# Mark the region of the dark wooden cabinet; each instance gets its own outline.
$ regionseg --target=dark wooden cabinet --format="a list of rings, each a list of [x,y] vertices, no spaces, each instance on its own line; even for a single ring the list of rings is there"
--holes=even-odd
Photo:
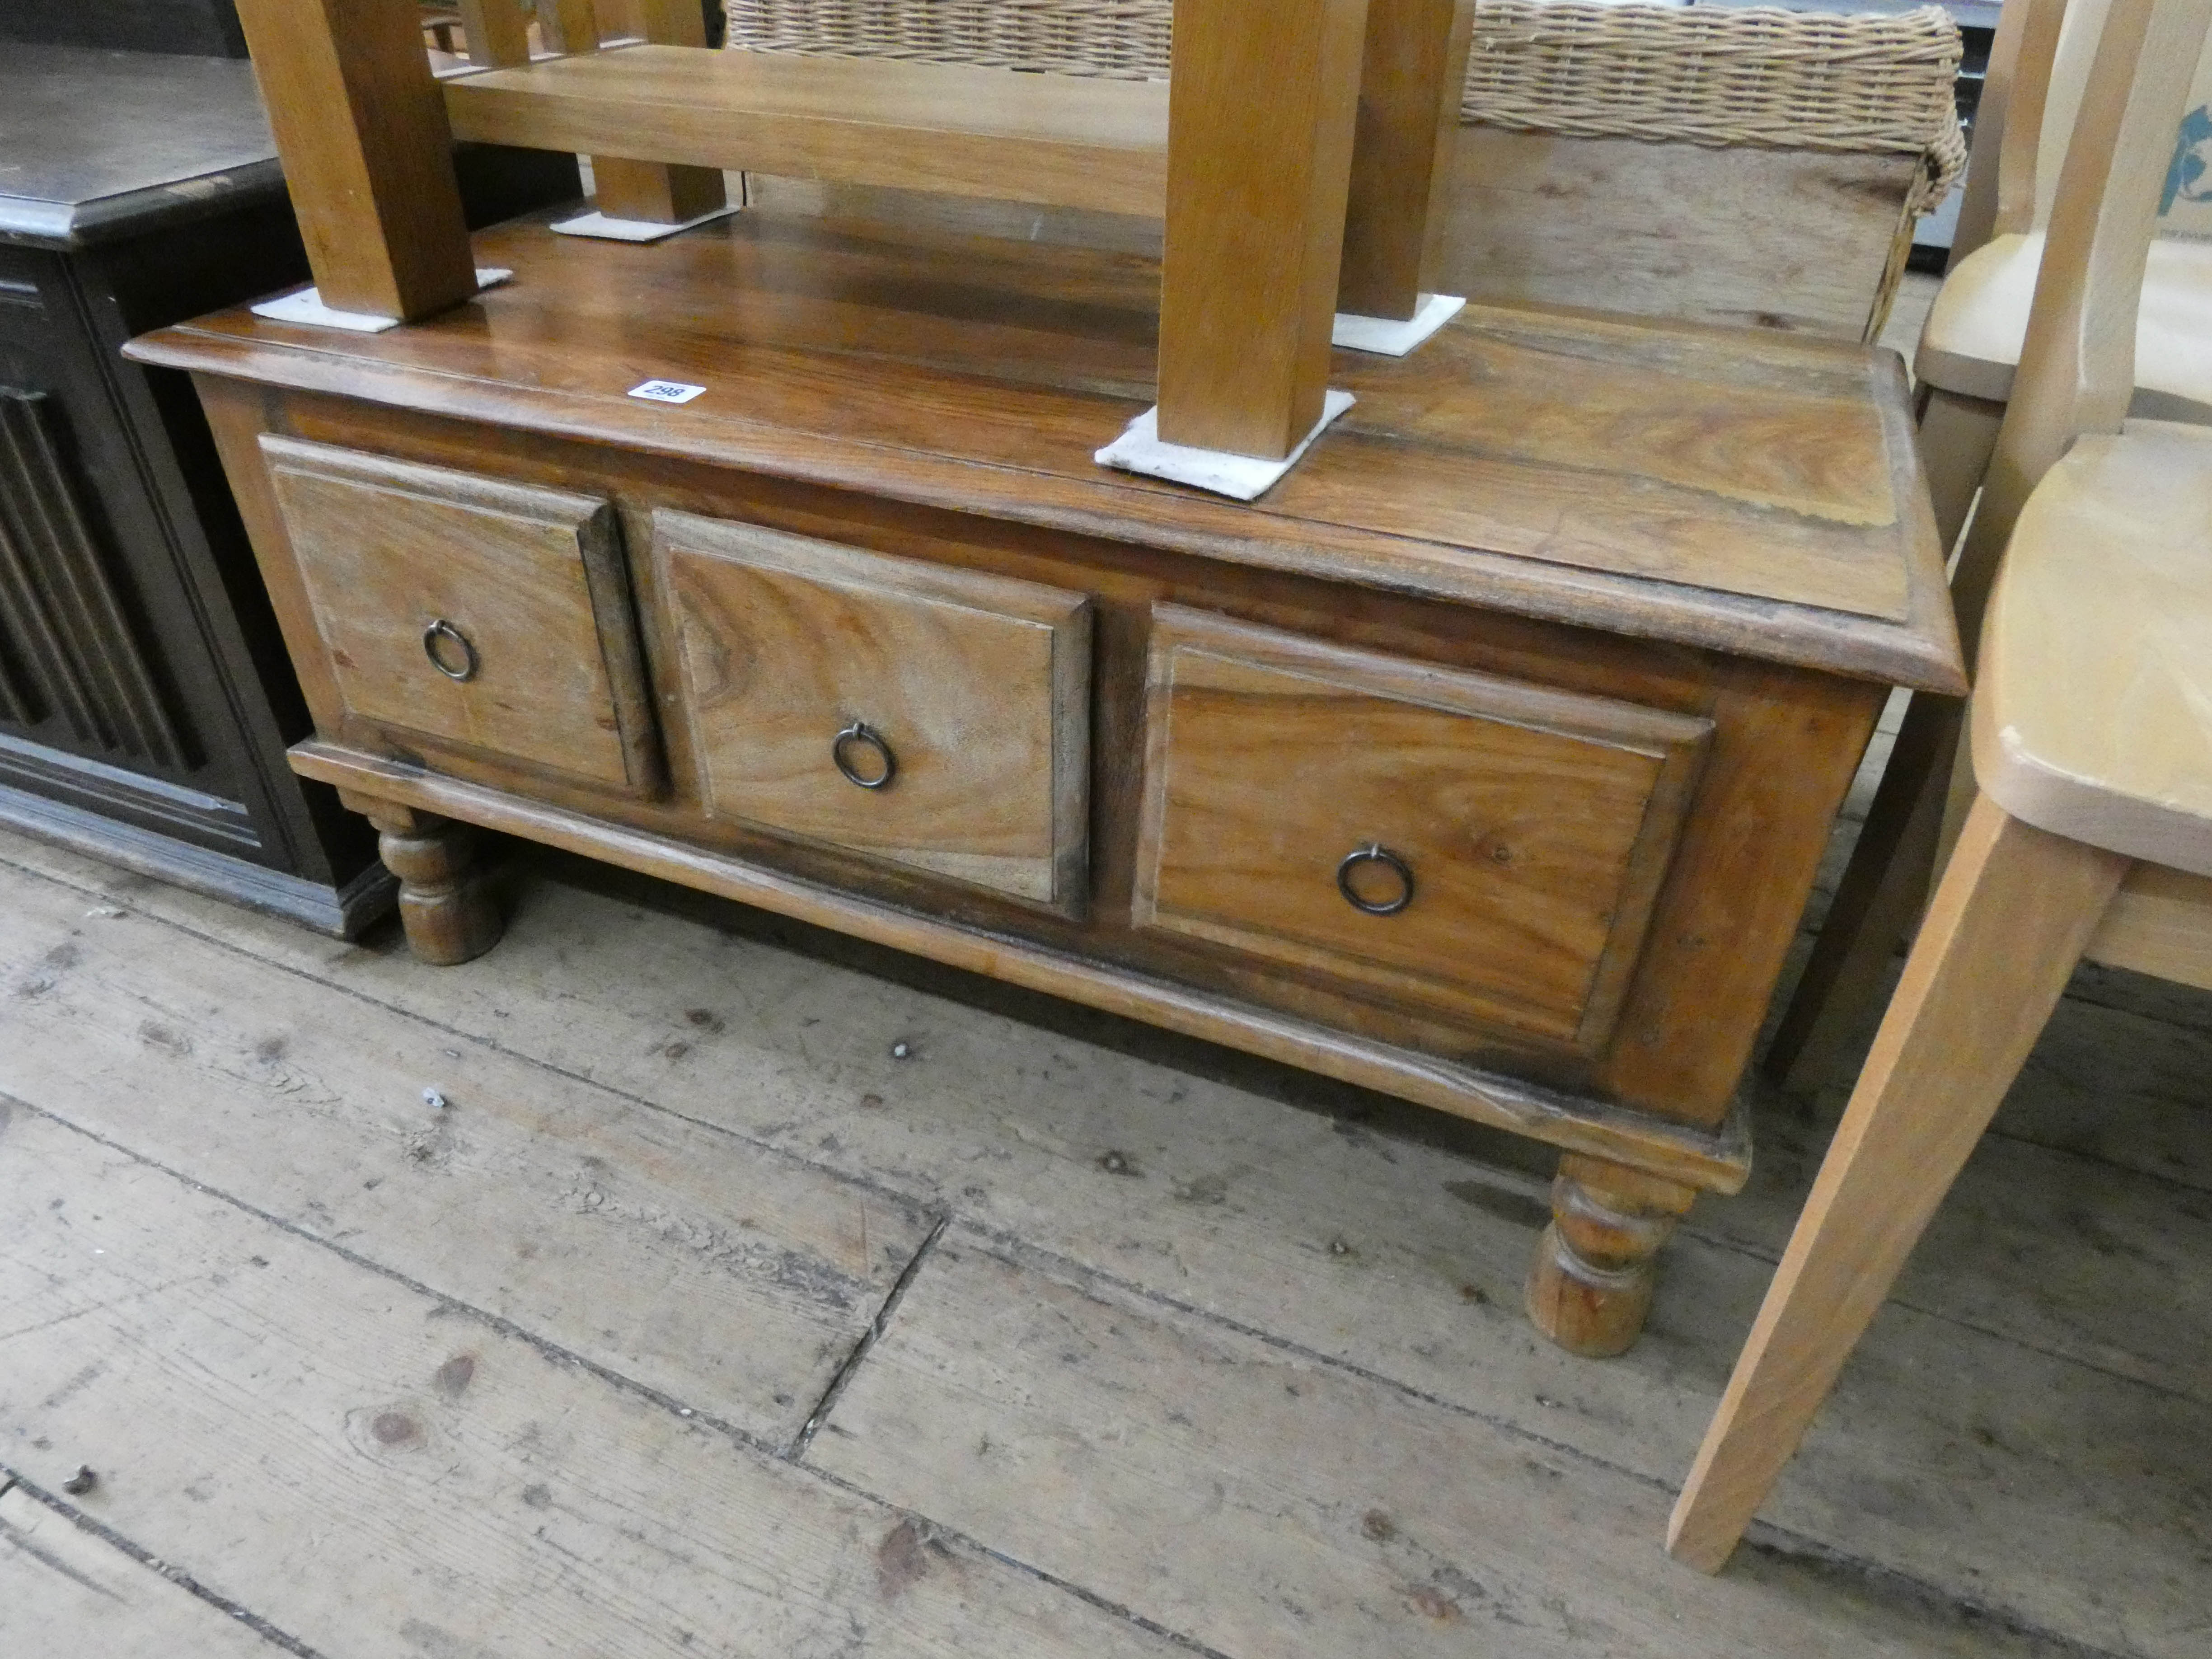
[[[307,266],[246,61],[13,44],[0,52],[0,823],[334,932],[349,933],[391,903],[392,881],[375,860],[374,839],[327,788],[292,775],[283,752],[313,728],[198,404],[183,376],[125,362],[119,349],[134,334],[306,280]],[[501,152],[473,159],[471,179],[482,216],[492,216],[574,193],[573,161]]]

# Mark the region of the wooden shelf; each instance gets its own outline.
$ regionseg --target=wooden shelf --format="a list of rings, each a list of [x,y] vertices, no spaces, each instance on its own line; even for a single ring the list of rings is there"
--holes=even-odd
[[[1161,216],[1166,201],[1168,83],[1079,78],[974,67],[726,52],[640,45],[447,80],[442,88],[455,139],[954,193],[1129,214]]]

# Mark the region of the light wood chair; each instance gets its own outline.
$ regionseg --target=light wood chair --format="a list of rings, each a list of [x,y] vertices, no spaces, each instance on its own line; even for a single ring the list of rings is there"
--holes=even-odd
[[[2014,1078],[2080,959],[2088,957],[2212,988],[2212,429],[2126,418],[2136,380],[2136,319],[2161,184],[2212,0],[2112,0],[2057,198],[2026,345],[1970,541],[2009,544],[1988,605],[1970,723],[1974,793],[1964,830],[1859,1082],[1671,1520],[1669,1550],[1694,1566],[1717,1571],[1737,1542]]]
[[[1949,272],[1929,313],[1914,361],[1924,404],[1920,437],[1940,537],[1953,547],[1985,477],[2013,386],[2062,167],[2079,112],[2107,0],[2007,0],[1994,45]],[[1809,1093],[1832,1077],[1844,1051],[1871,1020],[1892,954],[1923,912],[1935,872],[1963,819],[1963,777],[1954,782],[1962,708],[1948,698],[1914,697],[1820,937],[1767,1052],[1766,1068],[1790,1087]],[[2185,119],[2203,120],[2212,94],[2212,65],[2193,58],[2197,70],[2168,142],[2159,206],[2160,233],[2150,244],[2139,313],[2130,413],[2145,417],[2212,423],[2212,209],[2191,204],[2179,187],[2191,143]],[[1960,554],[1953,596],[1970,655],[2002,542],[1979,538]]]

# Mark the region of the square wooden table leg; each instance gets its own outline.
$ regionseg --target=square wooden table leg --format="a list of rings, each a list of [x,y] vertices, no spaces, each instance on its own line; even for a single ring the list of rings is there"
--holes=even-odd
[[[442,100],[424,55],[417,0],[240,0],[238,7],[321,302],[332,309],[412,320],[441,311],[476,294],[477,283],[451,152],[452,139]]]
[[[1447,190],[1458,132],[1474,16],[1474,0],[1370,0],[1336,307],[1341,312],[1400,320],[1411,319],[1436,284],[1449,206]]]
[[[594,156],[592,169],[599,211],[608,218],[676,225],[726,206],[726,181],[717,168]],[[703,11],[697,0],[635,0],[644,37],[649,44],[705,48],[706,40]]]
[[[1272,459],[1287,456],[1319,422],[1328,379],[1368,0],[1180,0],[1175,11],[1166,221],[1160,331],[1158,434],[1166,442]]]

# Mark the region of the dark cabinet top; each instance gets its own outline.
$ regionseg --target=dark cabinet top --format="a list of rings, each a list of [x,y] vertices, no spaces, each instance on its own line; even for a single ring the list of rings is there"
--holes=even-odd
[[[0,242],[67,250],[236,207],[244,197],[280,193],[283,181],[250,64],[246,60],[11,44],[0,53]]]

